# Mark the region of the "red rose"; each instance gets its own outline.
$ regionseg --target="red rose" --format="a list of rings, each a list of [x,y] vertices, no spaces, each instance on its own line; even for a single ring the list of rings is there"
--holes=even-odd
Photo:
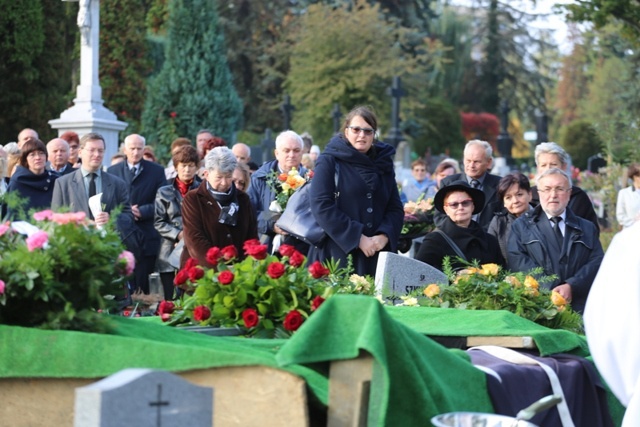
[[[189,279],[193,282],[197,282],[196,281],[204,276],[204,271],[202,268],[198,267],[194,267],[189,270],[188,271],[188,275]]]
[[[189,277],[188,271],[185,267],[185,269],[180,270],[176,275],[174,279],[174,285],[179,286],[184,285],[187,280]]]
[[[252,308],[248,308],[243,311],[242,316],[244,321],[245,327],[250,328],[257,326],[259,322],[259,318],[258,314],[256,310]]]
[[[175,118],[177,117],[177,113],[175,112],[170,112],[170,116],[171,118]]]
[[[201,305],[202,306],[197,306],[194,310],[194,319],[197,321],[202,321],[206,320],[211,316],[211,312],[209,308],[207,306]]]
[[[288,313],[285,318],[283,324],[284,328],[289,331],[296,331],[300,327],[303,322],[302,315],[297,310],[293,310]]]
[[[322,304],[325,300],[324,298],[320,296],[316,296],[312,301],[311,303],[311,307],[312,311],[314,311],[318,309]]]
[[[246,246],[244,248],[247,255],[251,256],[257,260],[262,260],[266,258],[267,256],[267,245],[257,244],[258,245]]]
[[[171,320],[171,315],[168,313],[163,313],[160,315],[163,322],[169,322],[167,321]]]
[[[164,300],[162,301],[161,301],[158,307],[158,312],[160,315],[165,314],[169,314],[173,313],[175,309],[175,305],[173,302]]]
[[[272,262],[267,268],[267,273],[271,278],[276,279],[277,279],[283,275],[284,275],[285,271],[285,265],[279,262]]]
[[[278,175],[278,180],[282,181],[283,182],[287,181],[288,175],[287,173],[282,173]]]
[[[316,261],[309,266],[309,271],[312,276],[317,279],[326,276],[330,273],[329,269],[325,268],[319,261]]]
[[[230,271],[226,270],[221,272],[218,276],[218,280],[220,284],[224,285],[228,285],[233,282],[234,278],[234,274]]]
[[[289,260],[290,265],[294,267],[300,267],[305,261],[305,256],[300,252],[296,250],[290,257]]]
[[[296,250],[294,246],[285,244],[282,244],[279,248],[279,253],[283,256],[291,257],[291,256],[295,251]]]
[[[238,253],[236,248],[234,245],[230,245],[225,247],[220,251],[220,255],[227,261],[229,261],[237,257]]]
[[[246,241],[245,241],[243,245],[243,249],[246,251],[248,247],[252,246],[259,245],[261,244],[259,240],[257,239],[251,239]]]
[[[186,263],[184,267],[185,270],[189,270],[194,267],[198,265],[198,261],[194,258],[189,258]]]
[[[209,264],[214,265],[218,264],[218,259],[220,256],[220,249],[217,247],[212,247],[207,251],[206,256],[206,260]]]

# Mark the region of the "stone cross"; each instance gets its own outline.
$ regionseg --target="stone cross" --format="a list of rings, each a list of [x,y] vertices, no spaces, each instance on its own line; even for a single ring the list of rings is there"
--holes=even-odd
[[[333,123],[334,134],[338,133],[340,130],[342,114],[340,110],[340,107],[338,103],[334,103],[334,107],[332,111],[332,115]]]
[[[262,163],[272,160],[274,157],[275,142],[272,136],[272,131],[269,127],[265,131],[264,137],[261,144],[262,150]]]
[[[401,85],[401,80],[399,76],[393,76],[392,85],[386,93],[392,97],[391,128],[385,140],[388,143],[396,148],[398,144],[403,138],[400,128],[400,99],[406,94]]]
[[[213,389],[194,385],[171,373],[146,369],[126,369],[88,386],[76,389],[75,412],[74,427],[138,427],[143,426],[156,427],[211,426],[213,422]]]
[[[283,113],[284,123],[284,130],[288,130],[290,129],[290,125],[292,113],[295,109],[294,105],[291,104],[290,96],[289,95],[285,95],[283,105],[282,103],[281,109]]]
[[[503,100],[500,107],[500,121],[501,125],[500,134],[498,135],[497,142],[499,154],[506,159],[509,164],[511,160],[511,153],[513,145],[513,141],[508,132],[509,116],[510,109],[507,101]]]
[[[536,126],[537,136],[536,143],[539,144],[543,142],[548,142],[548,118],[547,113],[537,108],[535,112],[536,120]]]

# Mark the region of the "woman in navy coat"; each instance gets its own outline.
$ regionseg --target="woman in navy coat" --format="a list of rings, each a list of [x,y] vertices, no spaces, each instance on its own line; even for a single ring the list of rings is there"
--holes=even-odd
[[[327,237],[321,244],[310,249],[308,257],[310,263],[317,260],[324,262],[333,258],[344,268],[347,264],[347,257],[351,254],[355,273],[374,276],[380,250],[396,252],[404,216],[395,177],[393,158],[396,150],[391,146],[376,140],[377,120],[375,113],[366,107],[356,107],[347,115],[343,126],[344,132],[333,137],[317,161],[314,176],[311,182],[310,194],[312,202],[311,209],[319,225],[326,231]]]

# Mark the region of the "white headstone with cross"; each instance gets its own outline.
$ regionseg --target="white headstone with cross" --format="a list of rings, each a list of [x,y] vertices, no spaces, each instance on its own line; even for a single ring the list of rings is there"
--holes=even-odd
[[[88,386],[76,389],[74,426],[79,427],[160,427],[209,426],[213,425],[213,388],[196,386],[169,372],[146,369],[126,369]]]
[[[80,0],[77,22],[81,34],[80,53],[80,83],[77,88],[73,106],[61,113],[60,118],[48,121],[52,128],[57,129],[59,134],[69,130],[74,131],[81,136],[90,132],[97,132],[105,138],[106,150],[104,160],[106,166],[110,163],[111,156],[117,152],[119,143],[118,133],[127,127],[127,123],[118,120],[115,114],[103,105],[102,90],[99,81],[99,30],[100,0]],[[77,0],[62,0],[66,1],[79,1]]]

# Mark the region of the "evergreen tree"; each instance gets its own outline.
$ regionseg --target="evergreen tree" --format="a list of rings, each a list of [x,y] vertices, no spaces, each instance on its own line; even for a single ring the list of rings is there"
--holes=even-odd
[[[179,136],[194,137],[199,129],[206,128],[228,141],[232,141],[233,133],[237,131],[242,111],[242,104],[233,85],[232,78],[227,62],[224,38],[218,24],[218,17],[214,2],[203,0],[172,0],[169,4],[169,19],[167,26],[165,61],[159,74],[149,82],[143,117],[143,129],[149,140],[166,149],[174,137]]]
[[[127,132],[134,132],[138,129],[146,94],[145,89],[146,78],[150,73],[151,66],[148,57],[145,27],[141,24],[145,19],[145,8],[141,2],[128,0],[102,0],[100,16],[100,82],[106,107],[113,111],[119,119],[130,123]]]

